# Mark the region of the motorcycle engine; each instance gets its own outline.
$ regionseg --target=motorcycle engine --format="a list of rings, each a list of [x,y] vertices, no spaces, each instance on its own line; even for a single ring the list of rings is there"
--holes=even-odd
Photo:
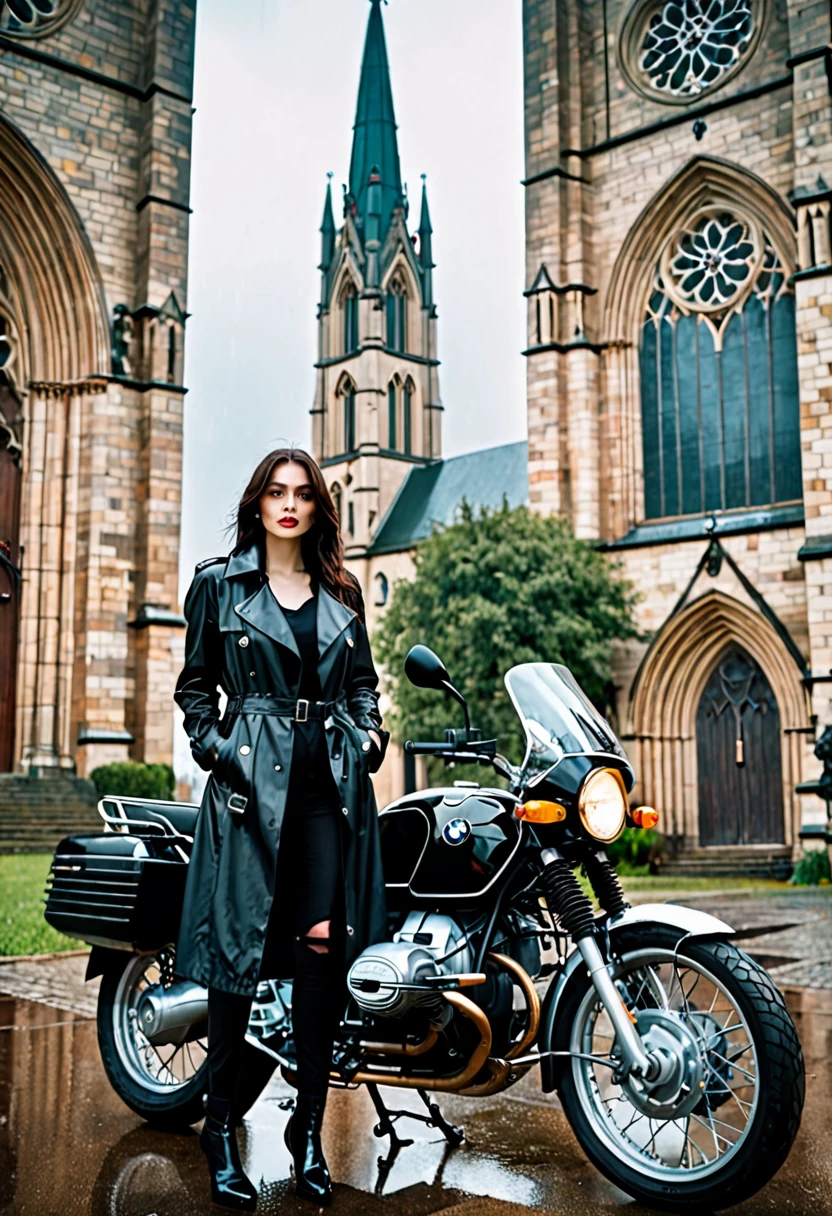
[[[473,968],[470,947],[465,942],[466,934],[453,918],[447,915],[414,911],[408,915],[402,928],[394,934],[392,940],[369,947],[355,960],[348,973],[347,984],[352,997],[363,1011],[387,1018],[400,1018],[414,1008],[437,1005],[439,995],[434,992],[416,992],[394,986],[402,984],[419,984],[428,976],[469,972]]]

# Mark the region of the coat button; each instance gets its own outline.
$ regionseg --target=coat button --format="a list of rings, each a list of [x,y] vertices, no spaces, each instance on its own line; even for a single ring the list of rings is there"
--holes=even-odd
[[[251,671],[250,673],[250,677],[254,678],[256,676],[256,672],[255,671]]]
[[[351,925],[347,925],[346,927],[346,931],[348,935],[352,936],[354,933],[354,929]]]
[[[345,806],[341,808],[344,815],[348,815],[349,813],[349,809]]]
[[[282,771],[282,767],[279,763],[274,765],[274,770],[278,772]]]
[[[239,749],[240,754],[245,756],[249,754],[251,750],[250,746],[246,744],[242,744]]]
[[[249,639],[247,635],[243,635],[239,640],[238,645],[244,648],[249,645]]]
[[[355,644],[354,639],[350,637],[349,636],[346,640],[348,646],[352,648]]]
[[[366,741],[362,743],[362,750],[366,752],[370,749],[371,743],[370,741]]]

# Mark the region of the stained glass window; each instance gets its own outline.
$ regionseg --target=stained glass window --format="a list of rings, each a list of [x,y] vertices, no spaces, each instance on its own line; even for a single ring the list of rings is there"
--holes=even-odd
[[[347,383],[343,391],[344,421],[344,451],[348,453],[354,451],[356,442],[355,411],[355,389],[352,383]]]
[[[398,387],[396,381],[391,381],[388,386],[388,448],[395,452],[397,445],[397,405]]]
[[[769,505],[801,499],[802,491],[794,296],[774,245],[751,221],[721,212],[704,214],[672,239],[659,262],[642,329],[640,354],[644,471],[645,517],[649,519]]]
[[[751,0],[669,0],[648,22],[639,59],[639,67],[654,89],[675,97],[694,97],[716,84],[737,64],[750,43],[754,25]]]
[[[405,455],[412,455],[411,425],[411,407],[413,392],[413,382],[408,378],[403,387],[403,449]]]

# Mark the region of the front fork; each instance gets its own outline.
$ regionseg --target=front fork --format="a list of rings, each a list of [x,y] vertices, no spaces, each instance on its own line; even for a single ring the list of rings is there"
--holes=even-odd
[[[566,861],[556,849],[546,848],[541,855],[544,866],[542,878],[549,909],[573,940],[585,963],[593,985],[613,1027],[621,1055],[622,1072],[634,1074],[648,1081],[658,1077],[662,1070],[662,1060],[646,1050],[637,1028],[611,976],[595,938],[595,922],[591,904]]]

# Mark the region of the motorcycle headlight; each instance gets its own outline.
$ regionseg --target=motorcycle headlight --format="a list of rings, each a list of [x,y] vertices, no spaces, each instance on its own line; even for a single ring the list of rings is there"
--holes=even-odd
[[[621,775],[615,769],[599,769],[592,772],[585,780],[579,796],[578,806],[581,822],[589,834],[600,841],[612,842],[624,828],[627,805],[626,791]]]

